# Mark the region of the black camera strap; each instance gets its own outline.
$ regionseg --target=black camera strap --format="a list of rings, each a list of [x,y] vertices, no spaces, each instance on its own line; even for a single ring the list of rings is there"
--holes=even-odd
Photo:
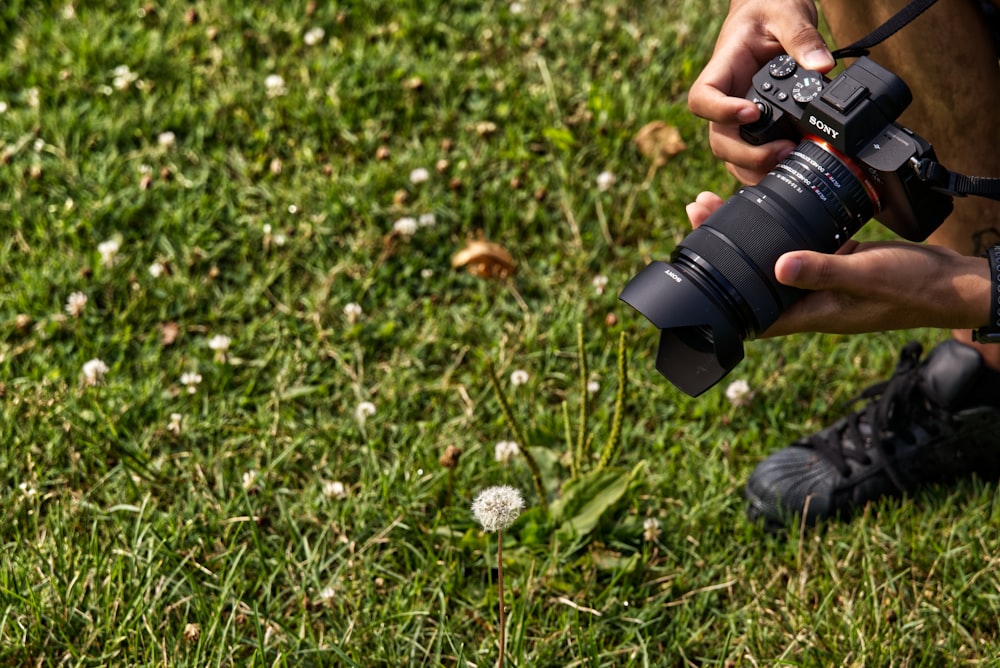
[[[836,59],[857,57],[868,55],[870,48],[882,42],[915,19],[936,2],[936,0],[913,0],[894,15],[868,35],[845,47],[835,50],[832,55]]]
[[[935,189],[953,196],[961,196],[972,195],[1000,201],[1000,178],[968,176],[952,172],[934,160],[926,159],[914,162],[914,168],[919,178],[928,183]],[[919,16],[936,2],[936,0],[912,0],[884,23],[866,36],[845,47],[835,50],[832,55],[835,59],[860,57],[868,54],[870,48],[884,41]]]

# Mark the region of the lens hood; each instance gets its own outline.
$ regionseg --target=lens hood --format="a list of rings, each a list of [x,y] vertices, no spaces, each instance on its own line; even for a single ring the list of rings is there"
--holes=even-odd
[[[656,362],[656,369],[673,384],[692,397],[700,395],[728,374],[744,357],[743,338],[738,327],[729,319],[725,306],[711,298],[711,292],[698,285],[695,277],[682,267],[655,260],[632,279],[620,294],[620,299],[651,321],[661,332]]]

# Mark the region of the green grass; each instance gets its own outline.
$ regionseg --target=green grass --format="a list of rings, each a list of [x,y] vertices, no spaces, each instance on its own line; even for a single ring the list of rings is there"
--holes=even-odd
[[[0,13],[0,443],[0,665],[488,666],[497,660],[495,537],[481,534],[467,506],[482,487],[506,482],[523,490],[531,507],[505,537],[510,666],[934,665],[990,663],[1000,650],[995,488],[974,482],[875,505],[853,522],[780,538],[765,535],[743,517],[740,486],[763,455],[821,426],[859,389],[890,372],[899,346],[913,336],[931,344],[936,332],[903,332],[871,337],[801,336],[753,343],[737,372],[757,393],[748,408],[731,407],[720,388],[691,401],[653,371],[655,331],[617,300],[618,289],[650,259],[664,257],[687,230],[682,206],[702,190],[734,187],[708,149],[706,124],[688,113],[684,96],[711,50],[725,2],[523,2],[520,14],[508,2],[80,3],[69,13],[61,3],[12,1]],[[512,437],[486,375],[492,363],[543,469],[553,502],[570,476],[561,457],[580,433],[580,355],[599,388],[587,403],[594,455],[609,436],[616,397],[618,339],[625,332],[630,370],[616,471],[638,471],[588,535],[569,541],[542,512],[523,458],[501,467],[492,446]],[[479,234],[507,248],[518,265],[511,281],[485,280],[450,267],[452,255]],[[639,128],[655,119],[678,127],[689,148],[654,174],[631,142]],[[391,234],[397,219],[434,214],[409,240]],[[96,357],[109,366],[102,383],[86,385],[81,368]],[[113,265],[103,264],[97,246],[110,238],[121,242]],[[217,333],[233,339],[224,363],[207,345]],[[89,298],[79,318],[63,312],[73,291]],[[464,451],[455,470],[438,463],[449,444]],[[285,94],[269,96],[265,80],[280,74]],[[660,521],[659,537],[643,540],[644,519]],[[528,384],[509,387],[513,369],[527,370]],[[617,176],[609,191],[595,185],[603,170]],[[354,412],[366,400],[376,412],[361,423]],[[190,393],[180,377],[192,371],[202,377]],[[352,302],[364,311],[353,323],[343,309]],[[417,167],[430,171],[424,184],[409,181]],[[597,274],[609,278],[603,294],[591,285]],[[303,38],[314,27],[324,34],[313,46]]]

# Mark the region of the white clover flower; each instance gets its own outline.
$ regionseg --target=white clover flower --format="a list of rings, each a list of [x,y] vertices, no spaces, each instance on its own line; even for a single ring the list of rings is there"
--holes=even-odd
[[[654,542],[660,536],[660,523],[658,519],[651,517],[644,520],[643,525],[643,537],[646,542]]]
[[[435,214],[431,213],[425,213],[418,216],[417,222],[419,227],[425,227],[434,226],[436,223],[436,219]]]
[[[375,415],[376,411],[375,405],[369,401],[362,401],[357,406],[355,410],[355,416],[357,420],[363,424],[368,417]]]
[[[65,312],[72,317],[79,317],[83,312],[88,301],[88,297],[85,293],[77,291],[70,294],[65,305]]]
[[[101,257],[101,263],[105,266],[109,267],[114,265],[115,257],[120,249],[120,242],[116,239],[110,239],[98,244],[97,249]]]
[[[114,88],[120,91],[127,89],[131,84],[137,80],[138,75],[130,70],[130,68],[126,65],[120,65],[114,68],[112,84]]]
[[[194,394],[197,390],[197,385],[202,382],[202,376],[196,372],[186,372],[181,375],[180,380],[181,384],[186,386],[188,394]]]
[[[421,278],[425,280],[430,279],[434,274],[434,270],[430,268],[423,268],[420,273]]]
[[[243,489],[248,491],[254,488],[257,484],[257,470],[251,469],[243,473],[242,478],[242,485]]]
[[[319,592],[318,599],[323,603],[327,603],[331,601],[336,597],[336,593],[333,588],[328,586]]]
[[[593,278],[592,283],[595,290],[598,295],[602,295],[609,281],[608,277],[604,275],[598,275]]]
[[[409,175],[409,179],[412,184],[417,185],[421,184],[429,180],[430,176],[430,173],[428,169],[421,167],[412,170]]]
[[[29,498],[35,495],[37,490],[33,486],[26,482],[23,482],[18,485],[19,490],[21,491],[24,496]]]
[[[230,337],[220,334],[216,334],[208,340],[208,347],[212,350],[218,352],[226,352],[230,348],[231,342]]]
[[[725,393],[727,398],[734,407],[742,407],[748,405],[753,397],[751,390],[747,381],[740,379],[732,382],[727,386]]]
[[[346,498],[347,494],[346,486],[340,481],[326,481],[323,485],[323,492],[326,497],[341,500]]]
[[[501,464],[505,464],[520,454],[520,447],[515,441],[498,441],[495,446],[495,460]]]
[[[325,36],[325,30],[321,27],[313,27],[306,32],[303,37],[304,43],[309,46],[314,46],[322,41]]]
[[[158,278],[162,276],[165,271],[165,266],[160,262],[153,262],[148,268],[148,272],[152,278]]]
[[[157,139],[158,144],[162,147],[167,148],[174,146],[176,142],[176,136],[174,132],[170,131],[165,131],[158,134]]]
[[[402,217],[393,224],[393,231],[406,238],[412,237],[418,227],[418,222],[415,218],[409,217]]]
[[[524,7],[522,3],[518,2],[512,2],[509,6],[509,10],[511,14],[516,15],[522,14],[524,11]]]
[[[591,394],[597,393],[600,389],[600,384],[597,380],[592,380],[587,382],[586,388],[587,392]]]
[[[359,304],[351,302],[344,306],[343,312],[349,323],[356,323],[363,314],[362,308]]]
[[[512,385],[516,387],[527,383],[530,377],[527,371],[520,369],[515,369],[510,375],[510,381]]]
[[[278,74],[270,74],[265,79],[264,83],[267,96],[272,98],[282,96],[287,94],[287,90],[286,83],[282,76]]]
[[[604,192],[610,189],[616,183],[616,177],[611,171],[603,171],[597,176],[596,180],[597,186],[599,191]]]
[[[517,518],[526,505],[520,491],[511,486],[503,485],[486,488],[480,493],[472,503],[471,509],[476,519],[485,531],[492,532],[502,531],[510,527]]]
[[[94,358],[83,364],[82,371],[85,385],[92,386],[99,384],[103,379],[104,375],[109,371],[109,367],[100,359]]]
[[[181,413],[171,413],[169,422],[167,427],[167,431],[172,433],[178,436],[181,430],[183,417]]]

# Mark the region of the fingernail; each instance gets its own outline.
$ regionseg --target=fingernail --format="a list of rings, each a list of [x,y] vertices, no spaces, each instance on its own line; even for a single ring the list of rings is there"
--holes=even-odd
[[[760,111],[755,107],[749,107],[741,109],[737,112],[736,117],[740,124],[749,124],[759,119]]]
[[[826,48],[817,48],[805,54],[800,64],[807,69],[818,70],[827,68],[832,66],[834,62],[832,55]]]
[[[783,269],[782,273],[784,278],[783,283],[788,284],[794,282],[799,276],[802,266],[802,261],[797,258],[788,258],[783,263]]]

